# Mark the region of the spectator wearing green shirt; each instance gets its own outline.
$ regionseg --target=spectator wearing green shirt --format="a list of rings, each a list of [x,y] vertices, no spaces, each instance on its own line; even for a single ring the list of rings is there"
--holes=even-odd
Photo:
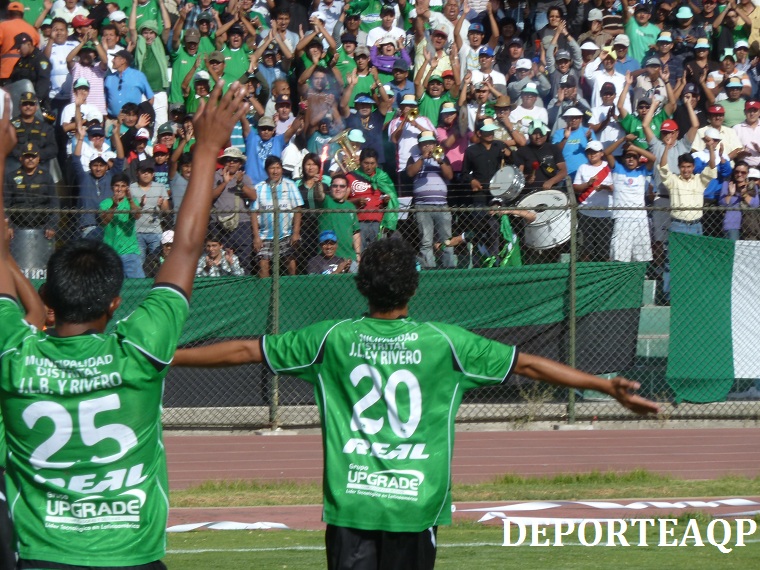
[[[625,103],[633,81],[633,74],[626,72],[626,83],[618,99],[617,106],[619,114],[618,124],[629,134],[633,134],[637,137],[632,143],[638,147],[647,150],[649,146],[642,124],[643,119],[652,105],[659,105],[659,102],[646,97],[639,98],[635,113],[629,113],[625,108]],[[676,107],[676,99],[669,82],[665,82],[667,97],[663,105],[656,111],[652,117],[650,126],[655,138],[659,138],[661,124],[672,115]]]
[[[111,180],[112,197],[104,200],[100,204],[100,222],[104,227],[103,242],[112,247],[120,257],[123,265],[125,278],[144,278],[145,276],[142,265],[136,231],[136,220],[141,217],[141,207],[132,197],[129,189],[130,183],[129,177],[123,173],[118,173],[113,176]]]
[[[354,59],[354,53],[357,46],[357,39],[355,35],[350,33],[345,33],[340,37],[341,45],[337,51],[338,58],[334,68],[339,73],[344,84],[346,83],[347,75],[357,68]]]
[[[415,77],[415,95],[418,100],[419,110],[420,114],[428,118],[434,125],[438,123],[441,108],[444,103],[449,102],[456,103],[459,95],[458,88],[454,95],[445,91],[442,76],[436,72],[435,60],[428,65],[428,61],[426,59],[422,66],[418,71]],[[453,76],[458,77],[459,68],[457,68]]]
[[[172,40],[172,52],[170,58],[173,70],[169,94],[169,103],[174,104],[179,104],[184,103],[185,97],[183,93],[182,86],[184,80],[190,70],[195,68],[199,57],[199,48],[200,34],[197,29],[189,29],[185,31],[182,40],[182,46],[180,46],[180,36],[175,27],[175,33]]]
[[[234,25],[226,33],[226,41],[220,47],[220,51],[223,55],[225,59],[225,70],[223,78],[228,84],[240,80],[248,74],[251,65],[250,60],[251,51],[244,41],[245,31],[242,26]],[[217,46],[221,43],[222,34],[217,34]]]
[[[370,50],[365,46],[358,46],[354,52],[354,60],[356,64],[356,68],[354,72],[356,79],[349,101],[349,106],[353,107],[353,99],[360,93],[371,93],[375,87],[381,85],[379,82],[376,68],[370,69]]]
[[[134,65],[145,74],[149,85],[154,94],[153,106],[155,113],[156,124],[162,124],[168,120],[168,100],[167,89],[169,85],[169,76],[165,46],[171,29],[169,15],[163,2],[160,5],[162,27],[160,31],[157,21],[145,19],[138,23],[138,0],[133,0],[133,7],[129,20],[129,32],[130,42],[135,46],[134,57]]]
[[[638,61],[642,61],[650,47],[655,44],[661,30],[655,25],[650,22],[651,14],[649,6],[644,4],[636,4],[633,18],[630,17],[630,13],[625,8],[622,12],[623,18],[625,22],[625,32],[630,40],[629,54]]]

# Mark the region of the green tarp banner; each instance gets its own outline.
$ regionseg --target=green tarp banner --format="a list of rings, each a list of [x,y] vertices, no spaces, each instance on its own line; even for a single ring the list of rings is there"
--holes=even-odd
[[[570,269],[568,264],[526,266],[518,268],[433,271],[420,273],[420,287],[410,306],[414,319],[444,321],[478,331],[559,323],[567,318]],[[181,340],[183,344],[209,339],[260,335],[267,332],[272,302],[272,280],[252,277],[197,278],[192,297],[190,315]],[[280,278],[279,330],[284,331],[305,326],[320,320],[354,317],[366,313],[366,303],[357,291],[352,275],[330,276],[315,275]],[[576,288],[576,309],[578,317],[606,311],[638,309],[640,307],[645,266],[637,263],[582,263],[577,265]],[[126,316],[146,294],[153,282],[147,280],[127,280],[122,291],[123,303],[116,315],[117,319]]]

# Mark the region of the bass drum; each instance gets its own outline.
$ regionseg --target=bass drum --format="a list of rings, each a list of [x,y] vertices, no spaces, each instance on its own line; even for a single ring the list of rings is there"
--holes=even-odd
[[[563,192],[556,190],[539,190],[524,197],[515,205],[519,208],[530,209],[536,213],[536,220],[525,226],[522,243],[529,247],[539,250],[549,249],[565,243],[571,239],[571,214],[568,207],[569,203],[567,196]]]
[[[497,171],[491,179],[489,187],[489,191],[494,198],[499,198],[506,202],[510,202],[516,199],[525,186],[525,178],[523,172],[511,165],[507,165]]]

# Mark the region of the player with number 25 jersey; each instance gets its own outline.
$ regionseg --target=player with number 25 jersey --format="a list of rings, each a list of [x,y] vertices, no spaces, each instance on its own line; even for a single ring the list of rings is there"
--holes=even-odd
[[[164,379],[189,310],[185,295],[173,287],[157,285],[142,304],[126,319],[120,321],[112,334],[92,332],[64,338],[34,329],[23,320],[23,313],[13,298],[0,296],[0,387],[2,416],[8,427],[8,496],[22,558],[39,558],[95,566],[144,564],[161,558],[164,553],[164,530],[168,512],[168,485],[160,419]]]

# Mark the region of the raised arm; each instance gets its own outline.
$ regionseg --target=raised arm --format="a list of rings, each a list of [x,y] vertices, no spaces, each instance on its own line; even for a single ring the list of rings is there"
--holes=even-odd
[[[172,366],[205,367],[221,367],[255,363],[259,363],[263,360],[259,338],[252,340],[236,340],[188,349],[178,349],[172,361]]]
[[[185,197],[177,217],[173,253],[161,267],[156,278],[156,283],[171,283],[182,289],[189,298],[191,293],[198,260],[202,251],[208,223],[212,200],[211,190],[219,151],[228,141],[234,126],[246,112],[245,91],[238,82],[234,82],[226,94],[222,96],[223,79],[216,85],[207,102],[202,102],[193,122],[196,139],[192,173],[189,180]]]
[[[16,298],[18,293],[16,282],[11,266],[9,246],[10,237],[6,225],[6,215],[4,205],[5,198],[4,194],[5,186],[0,184],[0,294],[9,295]],[[0,117],[0,178],[5,179],[5,170],[6,158],[16,145],[17,140],[15,127],[10,123],[11,101],[9,93],[3,93],[4,99],[3,113]]]

